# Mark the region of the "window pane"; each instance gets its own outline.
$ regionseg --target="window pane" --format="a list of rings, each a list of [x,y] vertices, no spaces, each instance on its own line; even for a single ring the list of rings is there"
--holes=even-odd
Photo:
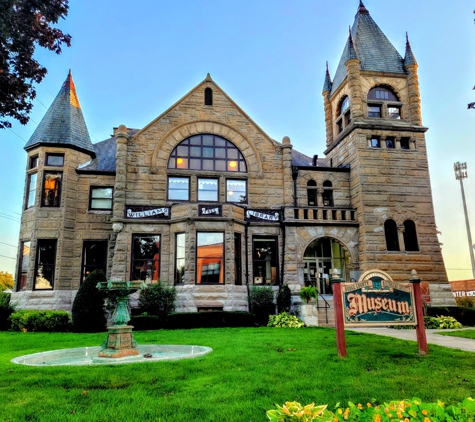
[[[35,204],[36,190],[37,179],[37,175],[36,173],[28,176],[29,180],[28,185],[29,189],[27,199],[27,209]]]
[[[203,145],[208,146],[213,146],[213,136],[211,135],[203,135]]]
[[[201,157],[201,147],[191,147],[190,150],[190,156],[193,157]]]
[[[216,148],[215,151],[215,158],[219,158],[222,159],[226,158],[226,149],[224,148]]]
[[[83,267],[81,277],[81,282],[92,272],[95,270],[101,270],[105,275],[107,271],[108,241],[85,241],[83,248]]]
[[[400,113],[400,108],[398,107],[388,107],[388,114],[390,118],[395,119],[399,119],[401,118]]]
[[[185,262],[186,242],[185,244],[186,237],[185,233],[176,234],[176,250],[175,273],[175,283],[183,283],[184,281],[185,266]]]
[[[160,248],[160,235],[134,235],[133,238],[132,251],[133,255],[132,270],[132,275],[131,273],[132,280],[141,280],[149,283],[158,282],[159,276]]]
[[[201,136],[194,136],[189,139],[190,145],[201,145]]]
[[[111,199],[112,197],[112,193],[113,189],[111,188],[92,188],[91,192],[92,196],[92,198],[100,198],[104,199],[107,198]]]
[[[197,283],[223,283],[224,281],[223,273],[224,259],[224,233],[208,232],[197,233]]]
[[[168,200],[189,200],[189,178],[170,177],[168,180]]]
[[[189,147],[187,146],[181,145],[177,147],[177,155],[180,156],[184,156],[186,157],[190,154],[188,153]]]
[[[215,170],[218,171],[226,171],[226,161],[222,160],[216,160],[215,163]]]
[[[112,208],[112,200],[104,199],[92,199],[91,202],[91,209],[111,210]]]
[[[43,206],[48,207],[59,207],[60,205],[61,181],[62,177],[62,173],[45,173],[44,183],[43,198]]]
[[[381,117],[381,107],[379,106],[370,106],[369,109],[368,116],[371,117]]]
[[[203,160],[203,170],[214,170],[214,161],[212,160]]]
[[[228,149],[227,152],[227,158],[230,159],[237,159],[238,157],[238,150],[234,149]]]
[[[46,157],[46,165],[49,166],[63,166],[64,164],[64,155],[59,155],[47,154]]]
[[[27,242],[22,242],[22,252],[20,258],[20,265],[19,276],[17,282],[17,292],[26,289],[27,285],[27,276],[30,263],[30,241],[25,241]]]
[[[190,169],[195,170],[201,170],[201,160],[199,159],[190,159]]]
[[[218,201],[218,179],[198,179],[198,201]]]
[[[176,160],[176,168],[181,169],[188,169],[188,158],[178,157]]]
[[[35,279],[34,288],[37,289],[49,290],[53,289],[54,279],[54,273],[56,250],[56,240],[51,240],[38,240],[37,245],[37,259],[35,273]]]
[[[277,243],[277,238],[254,238],[253,243],[253,280],[254,284],[275,284],[278,282]]]
[[[205,147],[203,149],[203,157],[213,157],[213,153],[214,149],[213,148]]]
[[[222,138],[216,137],[215,138],[215,146],[218,147],[222,147],[228,145],[233,146],[233,145]]]
[[[229,179],[227,182],[226,193],[227,191],[227,202],[246,202],[247,190],[246,188],[247,184],[247,180],[233,180]]]
[[[372,138],[374,139],[371,139],[371,146],[374,148],[379,148],[380,146],[380,140],[376,138]]]

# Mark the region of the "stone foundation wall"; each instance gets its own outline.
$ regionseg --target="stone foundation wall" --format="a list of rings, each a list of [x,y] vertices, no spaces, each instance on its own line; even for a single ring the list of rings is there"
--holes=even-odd
[[[16,307],[16,309],[41,310],[64,310],[70,312],[77,290],[56,290],[54,291],[29,291],[13,292],[11,296],[11,301]]]

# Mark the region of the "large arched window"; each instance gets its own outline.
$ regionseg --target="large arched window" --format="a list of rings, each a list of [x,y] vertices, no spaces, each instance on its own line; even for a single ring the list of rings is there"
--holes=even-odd
[[[168,169],[182,169],[227,172],[247,172],[246,163],[240,151],[230,142],[225,139],[215,135],[204,134],[202,135],[196,135],[186,139],[179,144],[171,153],[168,164]]]
[[[343,129],[351,123],[350,99],[348,96],[344,96],[342,99],[338,108],[338,115],[339,117],[336,122],[338,129],[339,133],[343,131]]]
[[[385,221],[384,226],[387,250],[390,251],[398,251],[400,250],[398,237],[398,232],[397,225],[394,220],[390,219],[389,219]]]
[[[405,247],[406,252],[407,251],[419,251],[416,228],[415,223],[411,220],[406,220],[404,223],[404,231],[403,235]]]
[[[388,87],[378,86],[369,90],[367,97],[368,103],[368,117],[379,118],[384,117],[388,117],[392,119],[401,119],[401,106],[399,102],[399,99],[394,91]]]

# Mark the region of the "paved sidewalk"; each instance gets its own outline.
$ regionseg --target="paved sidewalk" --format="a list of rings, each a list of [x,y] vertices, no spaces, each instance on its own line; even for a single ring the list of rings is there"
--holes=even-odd
[[[475,339],[470,339],[458,337],[446,336],[435,333],[440,332],[457,331],[459,330],[447,330],[427,329],[426,332],[427,343],[457,349],[468,351],[475,352]],[[359,327],[348,329],[348,330],[373,334],[392,337],[407,340],[417,341],[415,329],[395,329],[383,327]]]

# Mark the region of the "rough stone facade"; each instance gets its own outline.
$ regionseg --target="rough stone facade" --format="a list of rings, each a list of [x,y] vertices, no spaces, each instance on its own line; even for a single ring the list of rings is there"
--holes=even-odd
[[[327,72],[323,94],[327,146],[324,159],[307,157],[294,150],[287,136],[279,143],[266,135],[251,119],[209,76],[202,82],[143,129],[114,128],[113,138],[91,146],[82,139],[81,145],[63,141],[54,142],[36,133],[33,145],[27,144],[28,164],[26,172],[25,209],[22,218],[16,291],[14,298],[22,308],[47,309],[68,309],[83,277],[93,268],[102,268],[110,280],[128,280],[139,277],[149,282],[161,281],[177,287],[178,297],[177,310],[187,312],[202,310],[248,310],[248,290],[254,285],[289,285],[294,295],[293,303],[299,305],[299,289],[309,282],[328,290],[328,273],[336,267],[345,281],[357,280],[364,271],[375,269],[387,272],[396,281],[408,280],[412,269],[416,269],[422,281],[430,284],[433,305],[453,303],[436,232],[424,133],[427,129],[422,124],[416,61],[406,48],[406,67],[395,71],[368,69],[361,45],[368,33],[358,34],[358,20],[371,19],[361,6],[354,29],[333,82]],[[61,172],[61,203],[54,207],[45,206],[46,187],[43,176],[48,172]],[[205,169],[207,163],[221,161],[236,167],[233,154],[246,164],[238,169]],[[395,95],[397,100],[370,100],[370,92],[379,86]],[[246,190],[240,201],[231,200],[230,181],[238,181]],[[199,199],[206,180],[215,186],[216,199]],[[186,197],[177,199],[171,187],[175,178],[186,185]],[[47,163],[47,153],[64,156],[63,164],[55,167]],[[200,236],[208,234],[222,240],[217,243],[200,244]],[[100,197],[102,206],[94,207],[95,194],[103,195],[106,190],[112,195],[109,207],[107,197]],[[138,236],[148,240],[154,252],[138,248]],[[46,289],[38,284],[38,276],[46,276],[52,287]],[[218,158],[218,145],[228,145],[225,159]],[[388,219],[397,227],[396,241],[391,235]],[[415,227],[416,236],[409,239],[406,227]],[[206,146],[209,139],[214,139],[214,153]],[[95,254],[95,246],[104,248],[100,259]],[[204,258],[204,246],[215,249]],[[395,106],[400,118],[388,115]],[[379,116],[372,116],[374,105],[381,111]],[[50,117],[56,112],[54,103],[48,112]],[[36,186],[31,186],[31,175],[36,175]],[[175,160],[187,160],[181,168]],[[71,78],[66,88],[75,89]],[[319,292],[329,298],[331,290]],[[74,107],[79,107],[74,90]],[[345,97],[350,105],[343,110]]]

